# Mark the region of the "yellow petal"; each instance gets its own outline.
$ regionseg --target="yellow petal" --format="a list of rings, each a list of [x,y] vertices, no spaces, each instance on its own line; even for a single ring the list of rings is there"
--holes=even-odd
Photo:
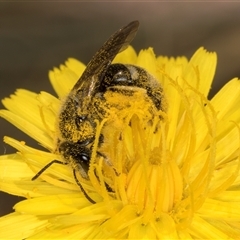
[[[209,199],[207,199],[200,210],[199,211],[199,215],[200,215],[205,218],[209,217],[210,215],[212,219],[217,219],[227,221],[240,221],[240,206],[239,202],[225,202],[217,200]]]
[[[0,230],[1,228],[0,235],[0,239],[25,239],[32,235],[38,231],[47,227],[48,223],[47,219],[43,217],[39,217],[31,215],[24,215],[17,213],[14,213],[10,214],[0,218]]]
[[[217,58],[216,53],[212,53],[208,52],[203,48],[201,46],[194,54],[190,60],[188,65],[185,70],[183,77],[190,85],[194,87],[200,92],[204,94],[204,96],[207,96],[209,92],[212,83],[216,68]]]
[[[69,58],[65,63],[67,67],[75,73],[78,77],[79,78],[82,74],[86,67],[86,65],[76,59],[72,58]]]
[[[60,98],[66,97],[69,93],[73,87],[76,82],[79,78],[76,73],[69,69],[64,66],[62,66],[60,70],[56,68],[49,72],[49,78],[54,88],[54,89]]]
[[[14,125],[21,130],[41,144],[43,146],[48,149],[52,149],[54,148],[53,143],[53,141],[50,136],[47,135],[46,131],[40,129],[33,124],[15,114],[9,111],[5,110],[0,110],[0,116],[2,117]]]
[[[190,232],[194,239],[231,239],[230,236],[227,235],[222,232],[221,229],[216,228],[211,224],[203,218],[199,217],[196,215],[194,218],[193,222],[190,227]]]
[[[18,181],[22,179],[26,179],[31,177],[32,176],[32,172],[31,170],[23,160],[23,159],[20,155],[16,154],[12,154],[10,155],[4,155],[0,156],[0,179],[9,180],[14,180]]]
[[[128,48],[122,52],[121,52],[114,58],[113,63],[117,63],[128,64],[136,65],[137,57],[137,55],[133,47],[132,46],[128,46]]]
[[[152,48],[148,48],[147,50],[141,50],[138,57],[137,61],[137,65],[143,68],[149,72],[151,74],[156,77],[157,75],[157,67],[156,63],[157,63],[155,55]]]
[[[81,194],[74,194],[64,195],[58,194],[56,195],[39,197],[37,198],[24,200],[18,203],[14,206],[15,211],[19,212],[20,213],[36,215],[49,215],[64,214],[71,213],[76,211],[80,208],[84,207],[90,204],[88,200]]]
[[[239,110],[238,106],[240,99],[240,80],[236,78],[234,78],[225,85],[212,99],[211,102],[213,105],[215,109],[218,113],[218,117],[219,119],[223,118],[227,118],[229,114],[233,111]],[[229,120],[233,120],[235,119],[231,119]]]
[[[0,189],[3,191],[13,195],[20,196],[27,198],[32,198],[49,195],[58,194],[70,194],[73,192],[77,193],[76,192],[76,191],[66,189],[66,188],[59,186],[59,187],[49,184],[49,182],[38,181],[26,180],[17,181],[15,180],[7,180],[5,181],[0,183]],[[80,190],[76,188],[79,192]]]

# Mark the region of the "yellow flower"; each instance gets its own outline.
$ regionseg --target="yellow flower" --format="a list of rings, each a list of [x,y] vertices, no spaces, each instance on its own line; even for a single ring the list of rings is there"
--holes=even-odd
[[[53,160],[65,161],[56,151],[56,133],[55,126],[61,104],[59,99],[45,92],[38,94],[22,89],[17,90],[15,94],[3,100],[3,104],[9,110],[1,110],[0,115],[30,136],[42,145],[47,151],[38,150],[30,147],[23,142],[7,137],[3,138],[5,142],[17,149],[17,154],[0,156],[0,189],[11,194],[27,198],[14,206],[15,212],[0,218],[0,238],[37,239],[58,238],[67,239],[140,239],[240,239],[240,130],[239,126],[240,118],[239,106],[240,98],[240,83],[238,79],[230,80],[211,100],[207,98],[216,68],[216,54],[208,52],[202,48],[198,49],[189,61],[184,57],[175,58],[155,57],[152,49],[143,50],[138,54],[130,47],[117,56],[114,62],[129,63],[143,67],[159,80],[164,90],[165,109],[151,119],[151,124],[145,119],[147,108],[142,101],[141,94],[134,95],[135,99],[129,99],[130,107],[115,119],[117,128],[110,127],[104,134],[104,144],[100,147],[113,163],[108,165],[103,158],[96,155],[99,138],[104,123],[108,123],[109,118],[97,123],[96,139],[94,143],[89,171],[89,181],[78,176],[80,182],[90,198],[94,200],[95,205],[88,201],[77,185],[69,165],[54,164],[34,181],[30,180],[40,169]],[[49,73],[50,80],[60,99],[64,99],[86,67],[74,59],[69,59],[65,64]],[[109,96],[109,100],[128,101],[122,96]]]

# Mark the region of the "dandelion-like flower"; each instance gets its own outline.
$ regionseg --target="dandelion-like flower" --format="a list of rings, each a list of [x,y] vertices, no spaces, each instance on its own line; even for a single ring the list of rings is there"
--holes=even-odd
[[[54,159],[65,162],[56,150],[56,124],[62,99],[66,97],[86,66],[74,59],[69,59],[65,64],[50,72],[49,77],[59,99],[45,92],[38,94],[22,89],[17,90],[15,94],[3,100],[3,104],[9,110],[1,110],[0,115],[37,141],[47,150],[38,150],[30,147],[24,142],[5,136],[4,141],[18,150],[16,154],[0,156],[0,189],[11,194],[27,198],[14,206],[15,212],[0,218],[0,238],[37,239],[58,238],[67,239],[185,239],[238,239],[240,235],[240,177],[239,173],[240,161],[240,132],[239,128],[240,116],[239,108],[240,96],[240,83],[238,79],[230,80],[211,100],[207,98],[216,68],[216,54],[208,52],[202,48],[198,49],[189,61],[184,57],[175,58],[155,57],[152,49],[143,50],[137,55],[131,46],[125,51],[117,55],[114,62],[127,63],[143,67],[155,77],[162,84],[166,108],[151,119],[151,123],[144,118],[147,108],[140,94],[129,100],[129,106],[126,111],[122,110],[120,117],[116,118],[115,127],[104,132],[104,144],[98,145],[104,124],[108,124],[109,119],[97,122],[96,133],[88,174],[89,180],[77,177],[90,198],[95,200],[95,205],[88,201],[77,185],[69,165],[53,164],[34,181],[30,180],[37,172]],[[111,160],[111,164],[106,164],[103,157],[97,155],[98,147]],[[112,95],[112,100],[124,102],[124,97]]]

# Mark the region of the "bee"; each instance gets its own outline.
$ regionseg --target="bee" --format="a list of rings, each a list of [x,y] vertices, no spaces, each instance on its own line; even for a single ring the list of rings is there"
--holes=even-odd
[[[62,104],[58,118],[57,131],[59,135],[57,141],[57,150],[65,161],[53,160],[40,170],[31,180],[37,179],[42,173],[54,163],[71,165],[73,170],[73,175],[82,192],[91,203],[96,203],[87,194],[78,179],[76,173],[79,172],[84,179],[89,180],[88,173],[93,143],[95,139],[96,127],[95,119],[100,121],[108,114],[104,111],[110,104],[106,96],[106,94],[112,91],[124,96],[131,95],[135,88],[145,90],[148,97],[157,110],[161,110],[163,106],[162,102],[163,90],[161,86],[156,79],[143,69],[137,66],[120,64],[112,64],[113,60],[118,53],[126,49],[135,36],[139,26],[139,21],[133,21],[113,34],[96,53],[87,65],[85,70],[68,95]],[[121,111],[121,103],[115,107],[116,111]],[[101,141],[105,141],[103,135]],[[105,157],[101,152],[97,153]]]

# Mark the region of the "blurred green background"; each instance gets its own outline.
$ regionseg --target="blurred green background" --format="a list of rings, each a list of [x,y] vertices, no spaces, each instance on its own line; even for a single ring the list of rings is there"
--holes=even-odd
[[[132,44],[138,50],[152,46],[157,55],[177,56],[185,55],[189,58],[201,45],[210,51],[216,51],[218,55],[218,64],[214,82],[210,97],[228,81],[234,77],[240,77],[240,3],[220,2],[111,2],[33,2],[0,2],[0,99],[8,96],[18,88],[25,88],[37,92],[43,90],[55,94],[48,80],[48,71],[62,63],[69,57],[75,57],[87,63],[108,37],[122,26],[133,20],[140,20],[140,28],[136,37]],[[38,147],[39,145],[4,120],[0,118],[0,139],[7,135],[26,142],[30,146]],[[0,215],[11,212],[13,205],[21,198],[10,196],[4,193],[0,193]],[[11,153],[16,151],[0,141],[0,154]]]

